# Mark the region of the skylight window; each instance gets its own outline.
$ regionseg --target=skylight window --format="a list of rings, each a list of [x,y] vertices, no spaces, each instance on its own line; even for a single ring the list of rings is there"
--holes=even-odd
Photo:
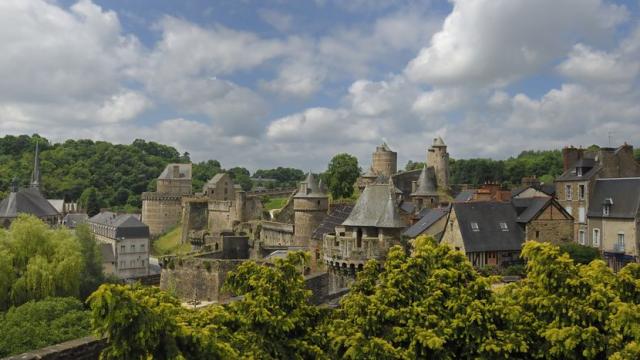
[[[509,231],[507,224],[504,222],[500,222],[499,225],[501,230],[504,231]]]
[[[478,232],[479,231],[479,227],[477,222],[471,222],[470,224],[472,229],[474,232]]]

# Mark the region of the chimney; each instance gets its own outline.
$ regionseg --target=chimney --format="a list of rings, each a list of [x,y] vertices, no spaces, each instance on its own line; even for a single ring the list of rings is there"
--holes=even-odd
[[[173,165],[173,176],[171,176],[175,179],[180,177],[180,166],[178,165]]]
[[[410,192],[415,193],[417,189],[417,181],[413,180],[415,181],[412,181],[411,185],[412,191]]]
[[[563,171],[566,171],[574,165],[578,160],[582,158],[583,151],[582,149],[578,149],[572,146],[568,147],[562,148],[563,167]]]

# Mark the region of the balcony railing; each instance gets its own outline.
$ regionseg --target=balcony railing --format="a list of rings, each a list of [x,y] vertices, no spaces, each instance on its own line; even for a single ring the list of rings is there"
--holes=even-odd
[[[613,245],[613,249],[612,252],[619,253],[623,253],[625,252],[625,248],[624,243],[616,243]]]

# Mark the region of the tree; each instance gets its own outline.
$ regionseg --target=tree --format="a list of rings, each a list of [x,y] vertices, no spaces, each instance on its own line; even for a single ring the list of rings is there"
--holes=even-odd
[[[83,299],[89,296],[92,292],[96,290],[100,284],[104,282],[104,276],[102,266],[102,255],[97,241],[94,235],[86,224],[81,224],[76,228],[75,233],[79,241],[84,260],[84,274],[81,280],[80,287],[80,295]]]
[[[80,203],[84,209],[85,208],[87,213],[89,217],[92,217],[99,213],[100,213],[100,202],[98,198],[97,191],[96,189],[92,187],[85,190],[80,198]]]
[[[354,190],[354,185],[360,174],[357,158],[344,152],[333,157],[328,166],[328,168],[323,177],[334,199],[347,198],[353,194]]]
[[[567,253],[574,262],[578,264],[588,264],[592,261],[597,259],[601,259],[601,256],[599,250],[590,246],[586,246],[571,242],[566,243],[561,243],[559,247],[561,251]]]
[[[11,308],[6,314],[0,313],[0,357],[13,355],[40,348],[89,335],[90,331],[90,321],[89,312],[85,310],[82,302],[74,298],[49,298],[39,301],[31,301],[20,306]]]
[[[9,231],[0,231],[0,291],[0,310],[19,305],[31,300],[38,300],[54,296],[80,296],[82,284],[89,279],[89,274],[100,280],[99,270],[95,268],[99,260],[95,258],[87,239],[82,241],[68,230],[62,229],[51,229],[42,221],[32,216],[21,215],[12,224]],[[92,287],[86,286],[86,292],[90,291]]]

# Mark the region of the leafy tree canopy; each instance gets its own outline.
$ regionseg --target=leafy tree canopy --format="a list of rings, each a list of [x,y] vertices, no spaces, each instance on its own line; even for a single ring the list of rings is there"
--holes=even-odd
[[[323,174],[323,178],[331,194],[334,199],[348,198],[354,193],[354,185],[357,179],[360,175],[360,167],[359,169],[357,158],[349,154],[343,153],[334,156],[329,163],[327,171]]]
[[[0,230],[0,310],[4,310],[12,306],[17,306],[31,300],[38,300],[54,296],[76,296],[91,293],[102,280],[101,262],[96,243],[88,230],[80,228],[77,236],[65,229],[51,229],[42,221],[32,216],[21,215],[12,224],[8,231]]]
[[[40,348],[85,336],[90,335],[90,313],[84,309],[84,305],[78,299],[66,297],[64,298],[48,298],[38,301],[31,301],[17,307],[12,307],[7,313],[0,313],[0,357],[13,355]]]

